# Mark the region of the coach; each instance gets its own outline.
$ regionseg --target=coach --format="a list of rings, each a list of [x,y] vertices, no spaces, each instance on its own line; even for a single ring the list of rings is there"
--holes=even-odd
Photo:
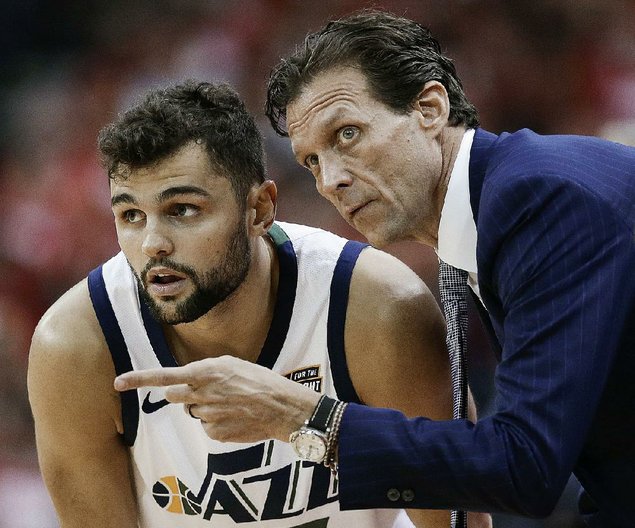
[[[573,471],[583,487],[579,506],[590,526],[635,527],[635,149],[594,138],[575,136],[540,136],[528,130],[495,135],[480,128],[476,111],[466,98],[454,67],[426,29],[412,21],[381,12],[365,11],[331,23],[308,37],[295,54],[279,63],[269,81],[267,113],[278,133],[289,136],[297,160],[314,174],[317,188],[353,226],[378,247],[400,240],[414,240],[435,248],[441,260],[460,271],[484,307],[501,350],[495,378],[497,397],[495,414],[481,420],[432,421],[424,417],[409,420],[398,411],[348,404],[340,423],[338,452],[341,505],[346,508],[394,507],[451,508],[544,516],[551,512]]]

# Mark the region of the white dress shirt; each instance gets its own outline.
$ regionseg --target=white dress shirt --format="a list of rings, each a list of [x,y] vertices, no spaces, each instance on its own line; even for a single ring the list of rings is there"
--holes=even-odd
[[[464,133],[450,177],[439,224],[437,254],[439,258],[448,264],[468,272],[468,284],[480,299],[480,294],[478,286],[476,253],[477,239],[477,232],[470,201],[469,176],[469,158],[475,130],[471,128]]]

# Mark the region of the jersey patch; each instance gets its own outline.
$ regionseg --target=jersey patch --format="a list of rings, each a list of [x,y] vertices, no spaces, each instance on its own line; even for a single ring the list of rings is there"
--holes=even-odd
[[[319,393],[322,393],[322,382],[323,378],[320,374],[321,365],[312,365],[314,366],[302,367],[285,374],[285,377],[308,387]]]

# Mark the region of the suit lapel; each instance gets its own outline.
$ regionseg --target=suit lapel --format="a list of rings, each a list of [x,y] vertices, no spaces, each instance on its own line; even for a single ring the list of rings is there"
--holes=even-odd
[[[481,194],[487,167],[490,158],[491,148],[499,137],[478,127],[476,130],[470,154],[469,170],[470,201],[474,220],[478,229],[478,217]],[[501,355],[501,346],[493,327],[490,316],[478,297],[473,295],[474,303],[477,309],[482,323],[486,330],[491,342],[492,347],[498,361],[500,361]],[[483,278],[479,273],[479,285]]]
[[[474,219],[478,229],[478,216],[481,193],[485,175],[490,156],[490,149],[498,138],[498,136],[479,128],[476,130],[470,154],[469,169],[470,200]]]

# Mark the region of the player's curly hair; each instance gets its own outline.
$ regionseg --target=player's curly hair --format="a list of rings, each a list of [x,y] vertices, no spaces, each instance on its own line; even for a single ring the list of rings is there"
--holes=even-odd
[[[477,110],[467,99],[453,63],[449,58],[442,54],[439,43],[431,34],[429,30],[416,22],[380,10],[363,10],[343,18],[332,21],[318,31],[307,35],[303,44],[288,58],[281,61],[272,71],[269,78],[265,112],[278,135],[286,136],[286,107],[300,95],[301,89],[320,73],[338,66],[358,67],[365,76],[373,96],[398,113],[406,113],[412,110],[412,103],[426,82],[436,80],[446,88],[450,103],[450,124],[476,127],[479,123]]]
[[[265,178],[265,166],[261,135],[252,117],[236,92],[227,84],[221,83],[217,84],[188,80],[182,83],[152,90],[139,103],[118,116],[117,120],[103,128],[99,133],[98,144],[103,163],[110,178],[119,177],[119,170],[122,166],[132,169],[148,166],[169,156],[188,143],[194,141],[204,145],[213,169],[229,179],[239,203],[243,203],[252,185],[263,182]]]

